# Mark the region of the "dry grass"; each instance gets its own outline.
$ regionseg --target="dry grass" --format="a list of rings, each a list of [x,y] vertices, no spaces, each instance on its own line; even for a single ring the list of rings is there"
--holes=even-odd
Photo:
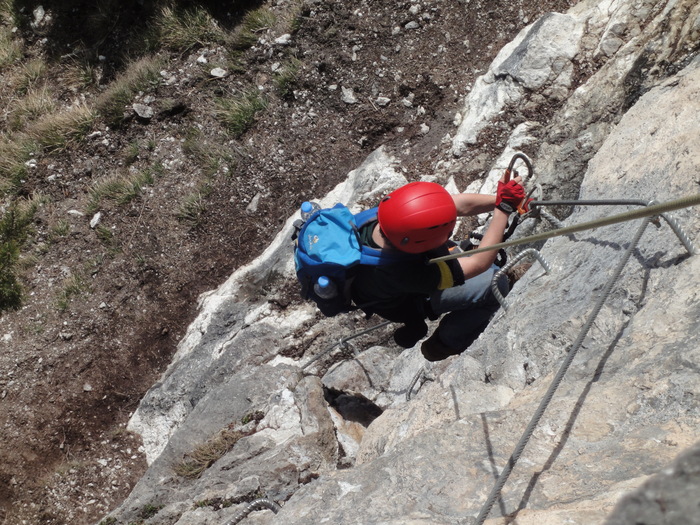
[[[13,64],[22,57],[23,47],[22,43],[12,32],[11,27],[0,25],[0,69],[3,69]]]
[[[168,6],[162,9],[155,26],[157,45],[177,52],[186,52],[194,48],[219,43],[223,43],[226,39],[226,34],[208,12],[202,8],[198,7],[186,10],[178,10]]]
[[[17,100],[11,107],[8,117],[8,125],[11,130],[16,131],[25,128],[28,123],[35,121],[41,117],[55,112],[56,108],[56,104],[50,89],[45,85],[29,89],[24,97]]]
[[[47,151],[61,150],[74,141],[82,138],[89,132],[96,118],[95,112],[85,104],[77,104],[67,109],[47,115],[43,118],[31,124],[26,131],[28,136],[43,149]]]
[[[200,477],[203,472],[234,447],[239,440],[247,434],[241,432],[225,429],[220,432],[212,438],[189,454],[187,454],[183,461],[174,468],[175,473],[180,476],[189,479],[195,479]]]
[[[135,95],[141,91],[145,92],[149,91],[157,85],[160,79],[159,74],[162,64],[157,58],[148,56],[132,63],[126,70],[124,74],[113,82],[110,86],[98,99],[96,105],[97,112],[111,125],[118,125],[123,122],[125,109],[132,101]]]

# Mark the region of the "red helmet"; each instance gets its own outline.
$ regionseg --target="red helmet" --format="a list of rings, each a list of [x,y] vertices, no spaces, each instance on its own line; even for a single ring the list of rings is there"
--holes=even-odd
[[[413,182],[399,188],[385,197],[380,203],[378,209],[378,219],[380,228],[388,240],[399,250],[410,253],[420,253],[439,247],[449,239],[456,222],[456,207],[450,194],[440,184],[429,182]]]

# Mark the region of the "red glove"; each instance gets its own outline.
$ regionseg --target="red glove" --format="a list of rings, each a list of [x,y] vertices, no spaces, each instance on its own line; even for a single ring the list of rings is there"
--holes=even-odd
[[[498,183],[495,206],[505,212],[510,213],[517,210],[517,208],[526,196],[523,186],[511,179],[509,182],[505,183],[499,181]]]

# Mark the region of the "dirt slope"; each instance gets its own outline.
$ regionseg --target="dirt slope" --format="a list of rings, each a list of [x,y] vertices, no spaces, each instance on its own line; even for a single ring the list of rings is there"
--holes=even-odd
[[[304,3],[298,28],[288,43],[274,43],[280,35],[262,31],[260,42],[244,54],[243,70],[217,80],[208,73],[227,53],[221,46],[202,47],[187,53],[160,52],[165,64],[161,83],[145,98],[134,100],[156,108],[152,119],[139,119],[128,106],[129,119],[117,130],[99,123],[85,139],[60,152],[38,155],[22,188],[25,195],[45,195],[37,215],[31,240],[25,251],[25,307],[0,317],[0,523],[94,524],[125,497],[146,467],[137,439],[123,428],[146,390],[159,378],[196,311],[198,295],[218,285],[237,267],[252,259],[303,200],[324,194],[379,145],[386,145],[411,168],[410,178],[431,172],[435,159],[444,156],[443,136],[454,130],[453,120],[473,80],[488,65],[501,46],[542,13],[567,10],[576,0],[548,0],[541,2],[486,0],[404,2],[315,0]],[[214,118],[214,96],[258,85],[269,103],[251,130],[234,140]],[[95,214],[87,212],[94,184],[109,175],[155,169],[154,181],[126,205],[103,199],[99,225],[90,226]],[[459,183],[464,184],[485,167],[492,154],[501,149],[502,130],[492,129],[484,137],[483,149],[460,160]],[[300,61],[298,76],[287,95],[274,91],[274,70],[294,57]],[[27,31],[24,61],[47,53],[47,42]],[[69,60],[56,60],[49,73],[60,89]],[[202,150],[232,159],[211,169],[204,164]],[[63,94],[66,106],[78,97],[93,102],[99,90]],[[273,8],[280,16],[294,6],[279,0]],[[357,102],[343,101],[343,88],[352,89]],[[118,48],[120,35],[108,35],[106,46]],[[183,202],[196,204],[184,213]]]

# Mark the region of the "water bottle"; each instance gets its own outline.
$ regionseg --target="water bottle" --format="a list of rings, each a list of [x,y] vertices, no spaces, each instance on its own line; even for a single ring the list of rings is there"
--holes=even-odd
[[[312,214],[321,209],[320,205],[318,203],[311,201],[306,201],[301,204],[301,216],[302,220],[306,221]]]
[[[320,276],[317,281],[314,285],[314,291],[320,298],[325,299],[331,299],[337,296],[338,291],[336,285],[328,277],[324,276]]]

